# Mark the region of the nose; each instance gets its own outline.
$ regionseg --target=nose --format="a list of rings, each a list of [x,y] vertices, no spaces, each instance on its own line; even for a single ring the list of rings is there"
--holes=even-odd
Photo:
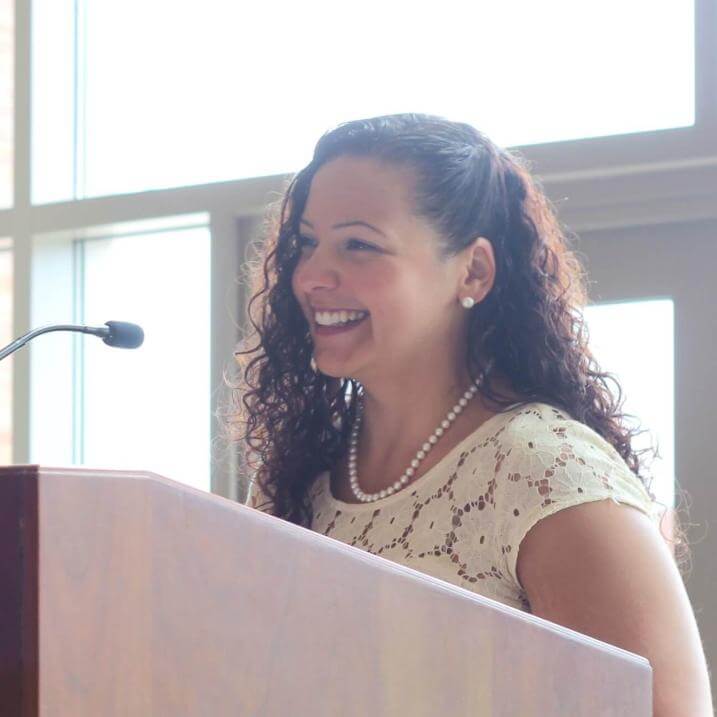
[[[314,249],[311,253],[301,258],[294,272],[293,281],[295,288],[305,293],[309,293],[317,289],[333,289],[338,287],[340,283],[340,275],[335,263],[330,258],[326,252],[322,252],[318,249]]]

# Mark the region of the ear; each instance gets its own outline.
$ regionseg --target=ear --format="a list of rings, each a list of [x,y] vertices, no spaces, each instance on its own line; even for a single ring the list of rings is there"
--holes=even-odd
[[[459,287],[460,296],[470,296],[478,303],[486,297],[492,288],[495,280],[496,266],[492,243],[484,237],[478,237],[465,250],[465,261],[460,288]]]

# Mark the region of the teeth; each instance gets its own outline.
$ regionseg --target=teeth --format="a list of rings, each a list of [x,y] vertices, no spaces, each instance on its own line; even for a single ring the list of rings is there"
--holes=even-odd
[[[324,326],[341,325],[364,318],[369,313],[364,311],[319,311],[315,313],[315,319],[317,324]]]

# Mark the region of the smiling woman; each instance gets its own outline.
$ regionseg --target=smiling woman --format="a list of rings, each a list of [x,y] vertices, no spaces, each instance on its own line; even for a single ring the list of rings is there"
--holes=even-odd
[[[695,620],[676,566],[659,529],[660,513],[617,400],[588,346],[582,311],[585,301],[585,275],[538,183],[518,157],[500,148],[471,126],[428,115],[405,114],[348,122],[321,137],[311,162],[295,176],[268,227],[249,311],[257,334],[235,353],[242,371],[234,422],[240,426],[253,476],[247,503],[274,515],[648,657],[654,668],[655,715],[711,715],[707,671]]]

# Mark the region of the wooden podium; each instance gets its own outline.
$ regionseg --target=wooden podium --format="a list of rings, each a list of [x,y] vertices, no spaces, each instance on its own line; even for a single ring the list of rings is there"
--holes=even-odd
[[[208,717],[239,716],[416,717],[501,715],[506,717],[602,715],[639,717],[651,715],[651,668],[645,659],[237,503],[146,472],[19,466],[0,468],[0,577],[2,581],[0,620],[0,714],[15,717]]]

